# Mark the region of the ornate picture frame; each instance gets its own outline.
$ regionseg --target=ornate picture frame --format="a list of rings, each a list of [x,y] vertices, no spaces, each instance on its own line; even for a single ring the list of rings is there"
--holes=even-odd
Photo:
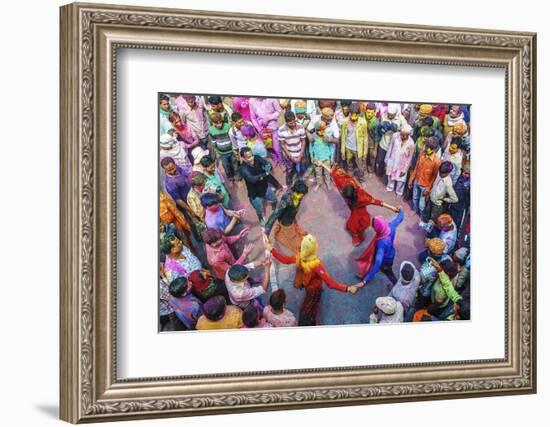
[[[288,409],[529,393],[536,393],[536,35],[531,33],[432,27],[275,16],[254,15],[75,3],[61,7],[60,68],[61,201],[60,210],[60,347],[61,419],[72,423]],[[116,226],[116,64],[118,48],[147,49],[350,60],[504,68],[506,75],[506,159],[505,266],[505,357],[500,359],[334,368],[122,380],[117,379],[116,290],[117,243]]]

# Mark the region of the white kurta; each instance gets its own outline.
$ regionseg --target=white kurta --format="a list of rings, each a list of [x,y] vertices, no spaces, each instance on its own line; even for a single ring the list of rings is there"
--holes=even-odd
[[[396,132],[393,136],[387,151],[385,159],[386,165],[386,175],[388,175],[389,179],[401,182],[406,181],[408,169],[410,168],[415,149],[415,144],[412,138],[409,137],[405,142],[402,141],[400,133]]]

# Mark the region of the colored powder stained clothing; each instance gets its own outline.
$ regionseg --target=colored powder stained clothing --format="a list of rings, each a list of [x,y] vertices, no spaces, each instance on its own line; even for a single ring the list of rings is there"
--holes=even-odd
[[[354,130],[355,136],[354,140],[352,135],[350,136],[356,145],[356,149],[350,149],[355,152],[356,152],[359,159],[365,159],[367,152],[367,124],[365,119],[360,116],[354,126],[347,126],[352,122],[350,118],[345,119],[342,125],[340,139],[341,137],[341,154],[343,158],[346,158],[346,147],[349,151],[348,145],[352,146],[353,142],[349,142],[348,134]]]
[[[225,274],[225,282],[231,303],[244,309],[254,300],[267,292],[262,286],[251,286],[248,282],[240,283],[233,282],[230,278],[228,272]],[[245,265],[248,269],[252,269],[254,266],[253,262]]]
[[[439,175],[438,175],[432,187],[430,194],[430,199],[433,204],[437,206],[442,206],[443,202],[452,203],[458,202],[458,198],[454,190],[452,181],[450,175],[443,178]]]
[[[160,131],[159,136],[163,135],[168,133],[169,130],[173,128],[173,126],[169,120],[169,117],[170,111],[165,111],[161,109],[159,109],[159,127]]]
[[[268,161],[259,156],[254,156],[254,162],[253,167],[243,161],[239,171],[245,182],[247,190],[248,196],[250,199],[259,198],[265,198],[269,183],[278,189],[282,187],[275,178],[269,173],[271,170],[271,166]]]
[[[435,152],[428,156],[424,153],[423,153],[418,157],[416,165],[411,175],[410,180],[411,184],[415,179],[419,185],[426,188],[426,189],[431,190],[433,184],[438,175],[438,172],[441,161]]]
[[[247,97],[234,97],[233,99],[232,106],[234,111],[240,113],[242,117],[245,121],[250,122],[251,120],[250,108],[249,103],[249,98]]]
[[[340,167],[336,166],[332,172],[332,179],[341,194],[345,185],[350,185],[354,187],[357,193],[357,198],[353,207],[350,207],[350,216],[346,223],[346,228],[350,233],[355,243],[360,243],[363,239],[364,232],[371,224],[371,218],[367,208],[370,205],[382,206],[382,201],[374,198],[359,185],[355,179],[341,169]]]
[[[223,179],[220,174],[216,169],[212,175],[205,174],[206,179],[205,192],[209,191],[217,194],[222,197],[222,203],[225,208],[229,206],[230,197],[228,192],[223,182]]]
[[[446,273],[442,270],[438,272],[438,277],[431,290],[431,299],[432,303],[437,304],[440,310],[437,316],[440,320],[454,320],[455,316],[451,306],[455,304],[462,299],[459,293],[455,290],[452,282]]]
[[[238,329],[243,326],[242,317],[242,311],[239,307],[233,306],[227,306],[225,313],[221,319],[216,321],[209,320],[206,316],[202,315],[198,320],[196,327],[197,330],[209,330],[232,329]]]
[[[278,120],[281,113],[281,108],[277,99],[267,98],[249,98],[250,117],[252,122],[257,131],[261,134],[265,129],[276,130],[278,127]]]
[[[298,159],[301,157],[306,136],[304,127],[298,123],[294,129],[289,128],[287,124],[285,124],[278,129],[279,141],[284,144],[290,158],[293,159]]]
[[[376,116],[374,116],[369,120],[367,120],[367,126],[368,148],[374,148],[376,144],[378,144],[380,140],[381,136],[379,131],[380,123]]]
[[[266,306],[263,311],[263,317],[274,327],[293,327],[298,325],[298,322],[294,315],[291,311],[287,309],[283,309],[282,313],[275,314],[273,311],[271,306]]]
[[[402,141],[400,133],[394,133],[385,158],[386,166],[386,175],[388,175],[389,179],[401,182],[405,182],[407,178],[407,173],[412,161],[415,150],[415,143],[410,137],[404,142]]]
[[[452,163],[453,169],[450,174],[453,185],[456,183],[461,173],[462,162],[463,158],[463,151],[459,149],[456,153],[452,154],[450,153],[448,145],[442,157],[442,161],[448,161]]]
[[[165,174],[165,188],[175,202],[179,200],[185,201],[187,200],[187,196],[190,190],[190,181],[188,176],[182,168],[176,165],[176,175]]]
[[[393,119],[389,119],[387,115],[383,115],[378,127],[379,139],[379,147],[387,151],[394,133],[399,131],[406,123],[406,121],[403,116],[397,114]]]
[[[195,330],[197,322],[202,315],[202,304],[197,298],[190,294],[188,294],[181,298],[177,298],[171,295],[169,300],[169,304],[174,311],[179,320],[181,321],[188,330]]]
[[[217,279],[223,280],[228,269],[235,264],[244,264],[246,257],[243,253],[238,259],[235,258],[230,249],[229,245],[233,244],[238,241],[240,237],[238,236],[222,236],[222,241],[219,246],[213,247],[207,244],[206,249],[207,258],[208,262],[213,269]]]
[[[350,150],[356,152],[357,150],[357,142],[356,125],[357,124],[352,121],[347,121],[347,135],[345,141],[345,147]]]
[[[205,210],[201,203],[200,199],[202,194],[195,190],[192,187],[187,196],[187,203],[193,213],[199,218],[204,221],[205,215]]]
[[[404,211],[401,209],[395,218],[389,223],[390,233],[388,236],[376,240],[376,251],[372,265],[364,278],[364,282],[366,283],[373,279],[377,272],[379,271],[383,264],[386,265],[393,263],[396,252],[394,245],[394,241],[397,228],[402,222],[404,219]]]
[[[228,225],[230,224],[231,220],[229,216],[224,211],[223,207],[219,206],[217,210],[215,211],[208,209],[205,210],[205,222],[208,228],[218,229],[223,232]]]
[[[202,269],[201,263],[195,255],[191,251],[191,250],[183,245],[180,257],[174,258],[167,256],[164,265],[164,270],[167,277],[171,281],[178,277],[182,276],[187,278],[191,272]]]
[[[297,265],[297,274],[300,278],[298,285],[305,288],[306,294],[300,312],[300,323],[306,322],[315,324],[323,290],[323,281],[330,288],[342,292],[347,292],[347,286],[339,282],[332,277],[320,261],[317,265],[307,272]],[[297,264],[297,256],[286,256],[273,249],[271,254],[280,262],[288,265]]]
[[[229,131],[231,127],[229,123],[223,123],[222,129],[218,129],[215,125],[211,125],[209,129],[209,134],[215,146],[216,152],[219,154],[226,154],[232,152],[232,145],[231,141],[229,137]]]
[[[317,160],[322,161],[330,160],[332,158],[333,146],[335,145],[327,142],[322,138],[314,134],[313,141],[310,146],[310,153],[313,160]],[[333,137],[332,133],[325,132],[326,136],[331,138]]]
[[[178,96],[175,101],[176,108],[182,119],[187,125],[189,125],[196,135],[201,139],[205,139],[208,135],[209,122],[208,121],[204,104],[202,100],[199,96],[195,96],[195,104],[193,108],[190,108],[183,96]]]
[[[400,302],[405,310],[406,311],[411,307],[413,307],[416,299],[416,294],[418,289],[420,285],[421,277],[419,272],[413,264],[408,261],[404,261],[401,265],[400,270],[400,277],[398,281],[392,289],[388,295],[394,298],[395,300]],[[408,264],[412,266],[414,270],[413,279],[406,283],[401,273],[402,269],[405,264]]]
[[[242,148],[248,147],[248,140],[242,133],[240,129],[238,129],[233,125],[230,129],[228,134],[234,151],[238,151]],[[245,124],[252,124],[250,123],[245,121]]]
[[[282,196],[279,204],[276,209],[272,213],[268,221],[267,221],[265,229],[266,235],[269,235],[274,224],[277,219],[283,226],[288,226],[294,223],[296,219],[296,217],[301,201],[296,205],[293,200],[291,191],[288,191]]]

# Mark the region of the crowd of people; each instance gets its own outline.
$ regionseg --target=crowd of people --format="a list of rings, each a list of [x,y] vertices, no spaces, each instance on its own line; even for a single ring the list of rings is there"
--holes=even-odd
[[[319,323],[319,307],[324,286],[355,295],[382,272],[390,282],[385,293],[377,298],[373,307],[365,307],[371,323],[386,323],[470,319],[470,231],[470,108],[465,105],[396,103],[338,100],[288,99],[159,94],[160,189],[160,330],[192,330],[311,326]],[[319,257],[317,238],[299,226],[299,211],[303,200],[320,191],[337,191],[350,212],[346,227],[352,246],[364,243],[366,230],[371,226],[375,234],[357,260],[358,283],[343,284],[332,276]],[[396,276],[393,265],[398,249],[393,242],[405,217],[404,203],[409,203],[418,218],[418,233],[425,234],[425,249],[414,259],[402,261]],[[277,283],[276,264],[295,265],[294,287],[305,292],[304,300],[298,313],[286,308],[287,294]],[[265,255],[255,260],[249,259],[254,246],[247,239],[250,229],[241,222],[247,209],[254,211],[263,237],[259,242]],[[395,193],[403,203],[396,207],[369,194],[369,180],[382,180],[388,193]],[[250,208],[235,210],[232,192],[245,186]],[[383,215],[370,217],[369,205],[379,206],[389,211],[390,221]],[[274,173],[278,167],[284,172],[284,182],[279,182]]]

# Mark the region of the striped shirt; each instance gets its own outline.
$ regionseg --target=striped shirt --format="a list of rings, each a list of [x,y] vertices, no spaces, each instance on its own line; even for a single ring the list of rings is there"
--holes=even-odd
[[[283,142],[290,156],[294,158],[300,158],[302,151],[302,143],[306,136],[304,127],[297,123],[295,129],[290,129],[287,124],[280,127],[278,131],[279,140]]]

